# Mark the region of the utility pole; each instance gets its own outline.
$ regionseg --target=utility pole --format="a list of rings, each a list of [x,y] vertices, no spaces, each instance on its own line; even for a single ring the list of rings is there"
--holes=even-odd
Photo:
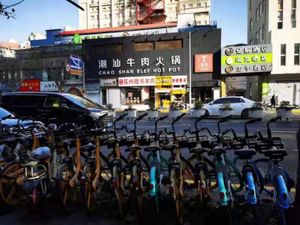
[[[191,103],[192,93],[192,71],[191,54],[192,54],[191,51],[191,24],[188,24],[189,29],[189,33],[188,37],[189,41],[189,108],[191,108],[192,102]]]

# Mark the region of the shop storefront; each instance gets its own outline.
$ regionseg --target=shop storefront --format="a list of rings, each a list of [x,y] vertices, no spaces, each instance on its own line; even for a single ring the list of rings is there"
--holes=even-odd
[[[169,109],[171,102],[176,102],[186,109],[188,101],[189,79],[191,75],[193,87],[199,87],[196,83],[200,80],[209,85],[204,87],[211,90],[206,91],[207,95],[211,96],[214,88],[218,87],[217,77],[220,73],[219,68],[220,63],[217,56],[220,50],[220,30],[216,29],[209,32],[197,31],[191,34],[187,32],[175,33],[168,33],[161,35],[146,35],[135,37],[114,38],[97,40],[88,40],[83,42],[84,49],[86,49],[85,62],[85,80],[87,85],[94,83],[100,83],[99,89],[101,104],[111,104],[116,108],[126,108],[130,105],[138,109],[146,109],[150,107],[163,108]],[[202,53],[209,54],[210,58],[201,57],[200,63],[194,62],[194,57]],[[202,98],[194,88],[190,89],[197,94],[197,98]],[[193,41],[189,43],[189,35]],[[191,60],[191,68],[189,65],[189,60]]]

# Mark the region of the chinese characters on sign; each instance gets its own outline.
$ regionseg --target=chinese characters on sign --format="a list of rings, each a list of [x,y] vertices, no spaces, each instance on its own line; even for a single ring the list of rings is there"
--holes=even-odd
[[[82,75],[83,73],[84,64],[81,57],[77,56],[71,55],[69,59],[69,63],[67,65],[67,71],[68,71],[70,75]]]
[[[224,48],[222,50],[222,56],[221,61],[222,67],[221,74],[238,74],[253,73],[270,72],[272,69],[272,46],[268,44],[266,45],[255,45],[245,46],[233,47],[235,46]]]
[[[194,66],[195,64],[194,71],[195,73],[212,72],[213,72],[213,54],[196,54],[194,58]]]
[[[156,76],[145,76],[143,77],[126,77],[118,78],[118,86],[120,87],[139,86],[156,86],[158,81],[161,82],[161,80]],[[186,85],[187,83],[187,77],[185,76],[170,76],[171,80],[168,82],[171,82],[172,85]]]
[[[55,91],[53,92],[58,91],[58,88],[55,82],[53,81],[41,81],[40,84],[40,90],[43,91],[48,91],[50,92]]]
[[[98,74],[101,75],[147,75],[155,73],[158,74],[168,73],[169,74],[181,72],[181,60],[182,60],[180,55],[173,55],[167,58],[162,56],[159,56],[154,59],[148,58],[150,57],[132,58],[130,57],[126,59],[115,58],[111,60],[105,59],[98,59]]]

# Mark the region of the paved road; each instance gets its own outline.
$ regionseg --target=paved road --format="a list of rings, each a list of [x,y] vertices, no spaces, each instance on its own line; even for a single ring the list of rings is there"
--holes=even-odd
[[[87,215],[81,204],[71,212],[73,213],[64,214],[54,199],[52,203],[44,205],[44,208],[41,208],[34,210],[29,207],[20,207],[10,212],[5,212],[0,215],[0,225],[33,224],[45,224],[49,225],[56,224],[71,225],[79,224],[92,225],[96,224],[113,225],[124,224],[118,217],[118,211],[115,203],[112,196],[107,203],[92,216]],[[282,137],[282,139],[288,152],[288,155],[283,163],[288,170],[292,177],[296,177],[297,161],[297,153],[296,134],[298,127],[298,122],[293,122],[280,121],[272,124],[272,132],[274,136]],[[188,203],[185,206],[188,216],[186,224],[216,224],[222,221],[222,224],[226,224],[226,215],[221,211],[216,210],[207,214],[207,217],[201,217],[202,214],[195,208]],[[163,224],[167,225],[175,224],[173,214],[172,204],[167,202],[163,207],[164,210],[162,214],[158,216],[154,214],[150,203],[149,205],[146,200],[146,208],[147,206],[144,222],[146,224]],[[231,120],[221,125],[222,131],[233,126],[239,135],[243,135],[243,121],[239,120]],[[195,120],[186,118],[176,123],[176,131],[181,132],[186,128],[192,126]],[[254,124],[250,126],[250,134],[259,129],[266,135],[266,121],[262,121]],[[153,121],[144,120],[138,123],[138,132],[142,132],[147,129],[153,129]],[[212,132],[217,132],[216,120],[205,120],[198,126],[211,128]],[[158,129],[169,128],[170,126],[170,121],[166,120],[161,122]],[[259,213],[266,214],[270,208],[262,206]],[[127,124],[130,128],[132,125],[132,121],[122,121],[118,125]],[[188,152],[184,149],[183,153],[187,157]]]

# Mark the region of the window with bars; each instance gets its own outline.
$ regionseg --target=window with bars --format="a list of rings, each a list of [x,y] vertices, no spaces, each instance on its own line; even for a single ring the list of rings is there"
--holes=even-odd
[[[294,65],[300,65],[300,43],[295,43],[294,46]]]
[[[291,22],[292,28],[296,28],[296,1],[298,0],[292,0],[291,13]]]
[[[263,31],[261,27],[259,30],[259,41],[262,42],[263,38]]]
[[[260,3],[259,6],[259,16],[263,15],[262,14],[262,3]]]
[[[252,31],[253,27],[253,21],[254,20],[250,19],[249,26],[250,31]]]
[[[281,55],[280,53],[281,60],[280,61],[282,66],[285,66],[286,64],[286,44],[281,44]]]
[[[277,27],[278,29],[282,29],[283,27],[283,0],[278,0],[278,20]]]

